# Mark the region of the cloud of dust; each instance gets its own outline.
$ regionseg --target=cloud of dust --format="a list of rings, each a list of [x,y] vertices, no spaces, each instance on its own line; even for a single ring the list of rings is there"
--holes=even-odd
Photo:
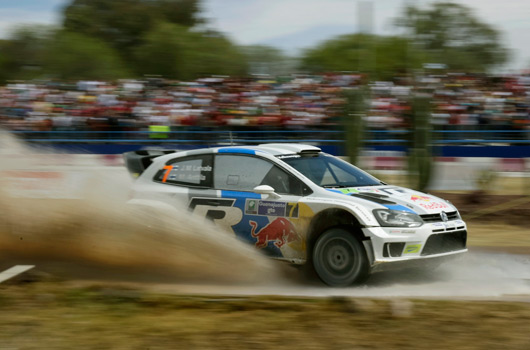
[[[3,266],[16,263],[33,264],[39,266],[53,266],[52,270],[73,277],[80,275],[88,268],[92,277],[104,276],[111,279],[154,280],[162,278],[166,281],[184,282],[251,283],[276,277],[273,262],[231,235],[220,231],[212,225],[191,216],[187,210],[143,208],[126,204],[131,182],[124,168],[86,166],[76,168],[61,161],[53,164],[54,160],[66,158],[26,147],[7,133],[1,132],[0,137],[0,257]],[[61,194],[38,187],[40,181],[47,181],[57,173],[73,172],[84,180],[73,183],[66,178],[54,178],[53,186],[62,188]],[[17,179],[17,174],[30,173],[30,183]],[[31,177],[38,173],[45,174],[41,180]],[[65,188],[76,193],[71,196],[63,192]]]

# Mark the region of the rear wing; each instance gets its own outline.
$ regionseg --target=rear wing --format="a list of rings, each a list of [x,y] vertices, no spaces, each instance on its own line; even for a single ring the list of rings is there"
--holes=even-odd
[[[147,169],[151,164],[153,159],[160,156],[167,154],[175,153],[175,150],[141,150],[137,151],[134,151],[123,153],[123,157],[127,168],[131,175],[136,178],[140,176],[146,168]]]

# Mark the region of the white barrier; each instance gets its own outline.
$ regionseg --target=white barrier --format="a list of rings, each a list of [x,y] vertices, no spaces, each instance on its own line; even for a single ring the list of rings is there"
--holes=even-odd
[[[13,197],[32,198],[59,198],[64,199],[81,198],[87,195],[92,185],[97,182],[99,188],[107,187],[110,194],[113,189],[113,184],[131,184],[132,180],[126,169],[121,155],[67,154],[30,154],[23,157],[17,156],[9,157],[3,156],[4,163],[0,170],[0,181],[5,193]],[[497,172],[504,171],[501,176],[508,177],[525,177],[530,176],[530,158],[522,159],[482,158],[444,158],[436,160],[431,182],[429,186],[429,190],[478,190],[477,178],[485,171]],[[381,173],[398,171],[402,174],[406,168],[406,158],[398,154],[387,154],[375,156],[371,154],[362,156],[359,163],[361,167],[369,171],[376,170]]]
[[[12,197],[23,198],[31,198],[76,199],[83,198],[90,194],[91,188],[97,184],[98,189],[108,190],[111,194],[116,183],[128,185],[133,182],[120,157],[85,154],[63,154],[59,155],[53,154],[29,154],[24,156],[10,157],[2,157],[4,162],[0,170],[0,184],[4,193]]]

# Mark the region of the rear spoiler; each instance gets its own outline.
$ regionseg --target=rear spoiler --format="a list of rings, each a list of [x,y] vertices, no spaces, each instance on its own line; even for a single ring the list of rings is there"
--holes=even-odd
[[[138,151],[134,151],[123,153],[123,157],[127,168],[133,177],[139,177],[143,172],[146,169],[151,165],[153,159],[160,156],[177,152],[178,151],[172,150],[140,150]]]

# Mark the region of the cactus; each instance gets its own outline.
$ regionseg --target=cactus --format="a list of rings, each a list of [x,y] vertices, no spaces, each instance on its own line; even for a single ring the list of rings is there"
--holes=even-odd
[[[364,136],[364,125],[363,116],[366,109],[363,92],[360,90],[347,90],[344,94],[345,100],[344,113],[343,111],[342,124],[345,135],[345,154],[349,159],[350,163],[355,164],[357,163],[360,153],[362,145],[362,141]]]
[[[421,191],[425,191],[431,178],[433,162],[432,157],[432,129],[430,121],[430,99],[426,96],[415,96],[412,101],[412,123],[413,129],[411,133],[408,161],[408,168],[410,186]]]

